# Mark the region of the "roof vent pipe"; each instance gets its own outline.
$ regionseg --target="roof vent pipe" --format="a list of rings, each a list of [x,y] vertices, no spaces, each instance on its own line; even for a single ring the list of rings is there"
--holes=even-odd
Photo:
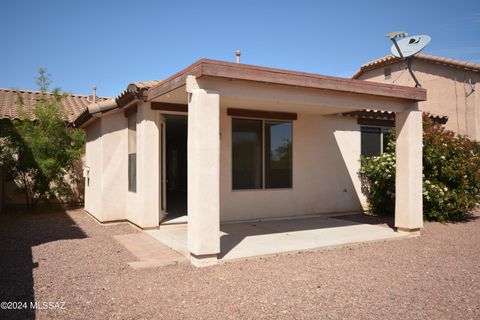
[[[241,51],[240,50],[236,50],[235,52],[236,58],[236,63],[239,64],[240,62]]]
[[[96,90],[97,88],[95,84],[92,88],[93,92],[92,100],[94,100],[91,102],[96,103]]]

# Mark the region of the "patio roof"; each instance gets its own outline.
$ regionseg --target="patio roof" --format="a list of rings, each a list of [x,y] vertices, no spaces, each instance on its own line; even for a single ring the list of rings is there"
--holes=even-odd
[[[335,91],[339,92],[363,94],[415,101],[422,101],[426,100],[426,89],[370,82],[360,80],[336,77],[264,67],[213,60],[206,59],[202,59],[176,74],[166,79],[160,83],[148,89],[148,100],[152,100],[160,96],[185,85],[187,76],[192,75],[198,78],[204,76],[267,83]]]
[[[120,109],[136,101],[151,101],[186,85],[187,76],[191,75],[197,78],[205,77],[244,81],[316,89],[333,92],[351,94],[356,94],[416,102],[426,100],[426,89],[388,84],[376,83],[366,81],[321,75],[317,74],[286,70],[206,59],[201,59],[183,70],[164,80],[154,80],[131,83],[124,91],[115,98],[116,106],[107,110]],[[75,126],[82,126],[92,118],[90,107],[75,119]]]

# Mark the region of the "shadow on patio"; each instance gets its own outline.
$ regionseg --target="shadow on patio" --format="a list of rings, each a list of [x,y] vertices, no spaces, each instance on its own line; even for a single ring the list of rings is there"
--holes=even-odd
[[[400,235],[388,228],[336,218],[324,217],[255,222],[251,223],[227,224],[221,226],[221,252],[218,258],[228,260],[254,256],[260,256],[317,249],[378,240],[396,238]]]
[[[379,226],[380,221],[375,221],[371,224],[363,222],[352,221],[360,218],[360,214],[336,217],[311,217],[307,218],[222,224],[220,228],[221,232],[220,244],[221,251],[218,257],[221,260],[232,260],[291,252],[295,252],[353,244],[365,242],[403,238],[406,236],[398,233],[386,226]],[[187,225],[181,225],[148,232],[153,236],[171,248],[189,257],[187,245]]]

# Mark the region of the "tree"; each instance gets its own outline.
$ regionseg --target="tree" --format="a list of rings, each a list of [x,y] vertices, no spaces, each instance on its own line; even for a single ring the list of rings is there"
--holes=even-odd
[[[85,140],[83,131],[68,126],[61,102],[65,95],[60,93],[60,89],[54,89],[51,94],[47,92],[50,84],[50,79],[45,69],[40,68],[36,82],[41,94],[33,109],[33,120],[23,111],[19,120],[2,121],[0,125],[0,165],[4,168],[7,179],[13,180],[24,193],[28,207],[33,208],[41,200],[47,200],[55,196],[60,197],[69,195],[70,189],[64,179],[67,174],[71,172],[76,161],[81,157]],[[19,95],[17,102],[23,110],[24,103]]]

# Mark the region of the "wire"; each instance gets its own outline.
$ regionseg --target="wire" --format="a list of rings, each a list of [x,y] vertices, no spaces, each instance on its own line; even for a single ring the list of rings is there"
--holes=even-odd
[[[392,84],[396,83],[399,79],[405,72],[407,69],[408,68],[404,68],[401,72],[392,82]],[[401,61],[400,66],[401,67],[403,63]]]
[[[467,96],[468,98],[466,87],[466,80],[467,72],[465,69],[464,73],[464,77],[463,86],[464,91],[465,109],[465,127],[466,135],[470,134],[469,133],[468,128],[468,101]]]

